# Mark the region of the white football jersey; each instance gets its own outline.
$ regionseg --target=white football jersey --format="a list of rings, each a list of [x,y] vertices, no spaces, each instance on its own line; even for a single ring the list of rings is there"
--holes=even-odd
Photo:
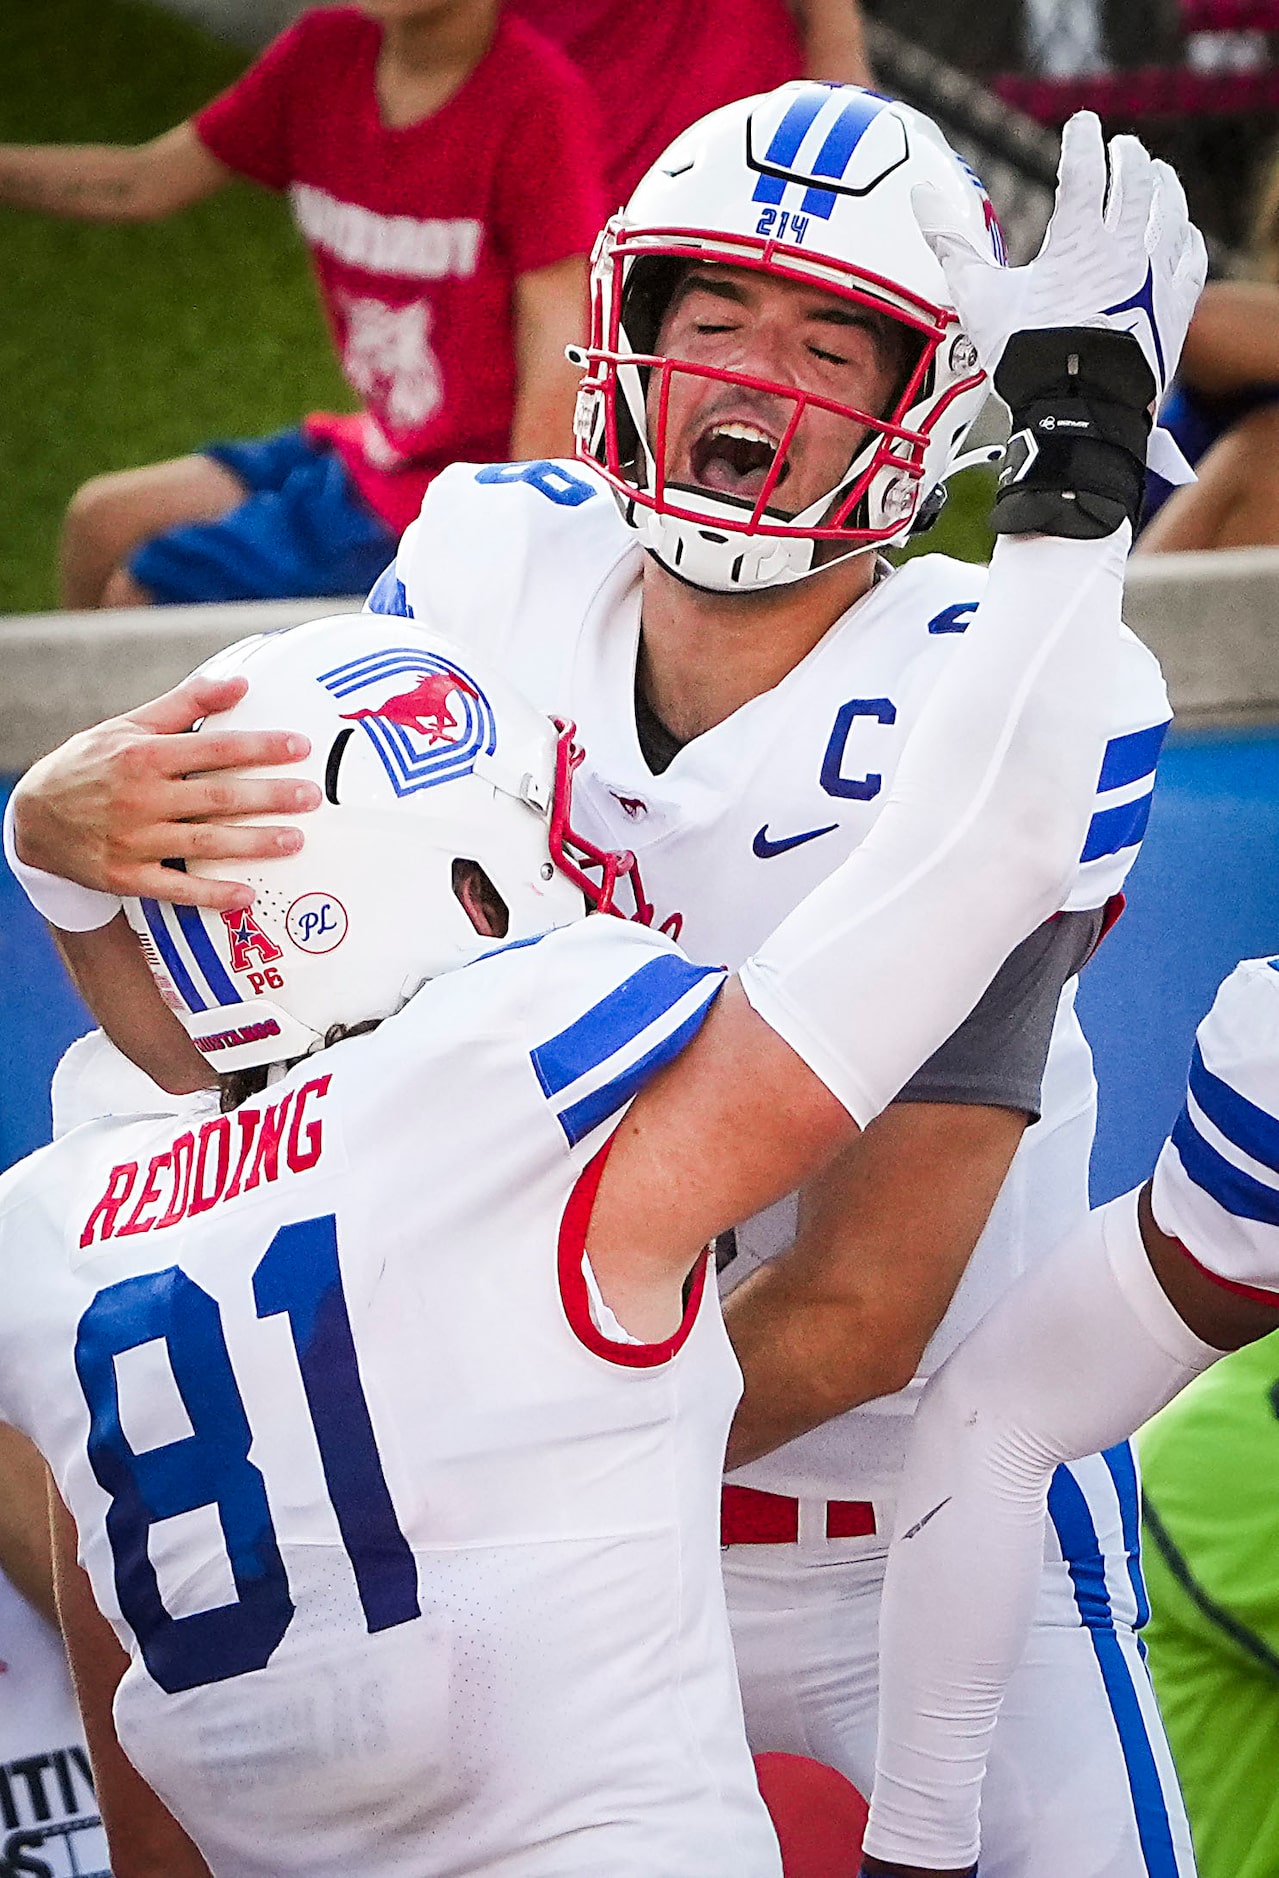
[[[109,1878],[106,1841],[98,1813],[92,1776],[60,1635],[0,1571],[0,1872],[49,1874],[49,1878]]]
[[[1157,1163],[1152,1190],[1152,1208],[1160,1229],[1180,1240],[1197,1262],[1232,1285],[1279,1302],[1279,957],[1244,961],[1223,981],[1211,1009],[1198,1028],[1184,1106]]]
[[[604,1143],[636,1091],[697,1029],[725,974],[690,964],[666,938],[619,920],[599,919],[510,947],[430,984],[374,1033],[311,1058],[226,1117],[212,1107],[84,1124],[0,1180],[0,1416],[29,1433],[48,1458],[74,1516],[95,1596],[131,1658],[115,1704],[122,1746],[199,1845],[217,1878],[461,1878],[462,1873],[554,1878],[780,1878],[780,1860],[745,1742],[719,1570],[717,1480],[741,1379],[701,1262],[681,1329],[664,1345],[611,1341],[592,1310],[582,1244]]]
[[[916,559],[877,583],[779,684],[682,748],[662,775],[653,776],[639,747],[634,706],[643,556],[606,487],[581,463],[452,466],[436,480],[368,604],[375,612],[408,613],[491,656],[540,708],[575,719],[587,757],[575,789],[575,815],[585,834],[637,853],[655,920],[696,959],[737,967],[794,906],[864,840],[883,806],[906,733],[981,600],[987,570],[938,555]],[[1045,1078],[1042,1119],[1028,1131],[960,1288],[921,1365],[922,1383],[1036,1252],[1048,1249],[1085,1211],[1095,1098],[1090,1052],[1074,1014],[1072,984],[1063,996]],[[1156,759],[1171,713],[1156,660],[1125,631],[1114,681],[1113,727],[1098,785],[1097,805],[1067,908],[1098,908],[1121,889],[1149,815]],[[841,1418],[737,1472],[732,1478],[770,1491],[843,1498],[889,1491],[900,1467],[917,1385]],[[793,1198],[737,1230],[738,1255],[720,1281],[728,1290],[789,1243],[796,1225]]]

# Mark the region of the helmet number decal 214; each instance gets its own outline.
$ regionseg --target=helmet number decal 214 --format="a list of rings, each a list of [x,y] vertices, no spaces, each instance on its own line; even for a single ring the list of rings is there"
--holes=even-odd
[[[805,214],[768,207],[762,211],[756,227],[757,234],[781,241],[788,241],[793,245],[802,245],[808,230],[811,218]]]

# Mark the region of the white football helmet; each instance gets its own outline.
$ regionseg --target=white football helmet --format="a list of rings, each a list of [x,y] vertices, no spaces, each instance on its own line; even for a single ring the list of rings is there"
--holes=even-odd
[[[454,891],[453,862],[466,859],[481,866],[509,910],[508,943],[581,919],[590,904],[610,912],[617,879],[627,873],[643,906],[632,855],[604,853],[573,835],[570,823],[572,773],[581,759],[568,726],[541,716],[512,687],[415,620],[367,614],[332,618],[244,641],[201,668],[221,678],[244,673],[250,684],[245,698],[216,721],[225,730],[293,729],[309,736],[312,752],[304,762],[247,773],[308,778],[324,791],[320,808],[295,818],[305,843],[295,855],[260,861],[190,862],[186,870],[213,878],[247,880],[257,895],[249,912],[220,913],[146,899],[127,901],[125,908],[162,994],[215,1070],[224,1071],[293,1060],[321,1044],[329,1026],[391,1016],[427,981],[503,943],[477,933]],[[285,825],[293,818],[276,815],[248,819]]]
[[[793,581],[848,555],[904,539],[954,466],[964,435],[985,399],[985,380],[912,207],[912,189],[928,182],[953,211],[954,229],[1004,260],[1003,236],[984,188],[931,121],[913,108],[857,88],[802,81],[720,109],[685,131],[649,171],[624,211],[606,225],[592,257],[590,346],[570,354],[586,367],[575,419],[579,455],[599,468],[618,496],[623,516],[662,565],[696,587],[735,592]],[[865,413],[766,379],[697,365],[658,353],[661,322],[679,281],[691,263],[747,268],[823,291],[885,315],[910,334],[903,377],[888,410]],[[785,398],[793,409],[757,498],[752,500],[667,481],[664,426],[671,383],[679,373]],[[789,443],[809,405],[851,418],[868,432],[837,484],[798,514],[788,514],[777,499]]]

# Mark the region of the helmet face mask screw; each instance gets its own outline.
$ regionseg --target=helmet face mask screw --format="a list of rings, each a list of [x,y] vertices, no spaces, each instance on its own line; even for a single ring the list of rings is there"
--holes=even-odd
[[[902,477],[887,485],[884,490],[881,499],[884,514],[890,518],[903,517],[914,510],[914,494],[909,477]]]

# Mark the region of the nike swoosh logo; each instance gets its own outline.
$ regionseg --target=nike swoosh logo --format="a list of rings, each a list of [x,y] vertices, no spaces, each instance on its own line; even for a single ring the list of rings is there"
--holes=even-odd
[[[901,1535],[903,1541],[911,1539],[919,1533],[944,1506],[950,1503],[952,1496],[947,1496]]]
[[[765,823],[754,836],[752,850],[756,857],[762,859],[772,858],[836,830],[840,824],[832,824],[786,837],[775,839],[769,839]]]

